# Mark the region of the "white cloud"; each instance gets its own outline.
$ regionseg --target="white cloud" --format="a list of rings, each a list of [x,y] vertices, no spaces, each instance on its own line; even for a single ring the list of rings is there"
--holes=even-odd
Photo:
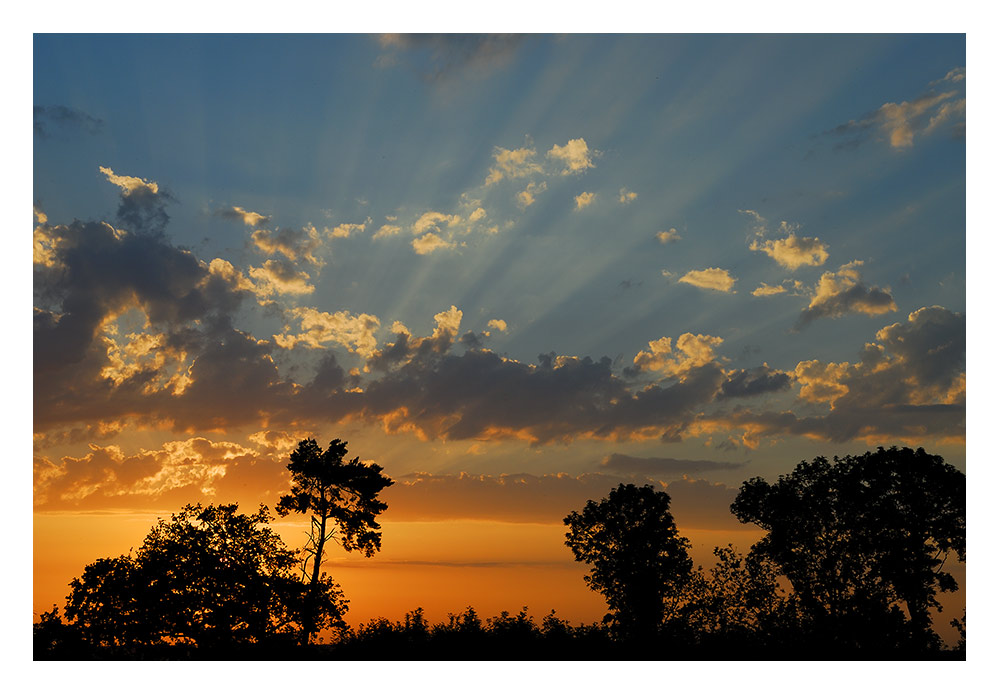
[[[384,224],[375,232],[372,238],[377,239],[385,238],[398,235],[401,231],[401,227],[396,225]]]
[[[457,243],[446,241],[436,234],[432,232],[428,232],[423,236],[412,241],[412,246],[415,252],[419,255],[425,255],[437,250],[454,248]]]
[[[250,267],[249,274],[257,283],[254,290],[259,297],[268,297],[275,294],[286,294],[299,295],[312,293],[316,288],[309,283],[309,275],[303,271],[297,271],[288,264],[274,260],[267,260],[262,267]]]
[[[225,210],[220,213],[225,217],[229,217],[240,220],[247,226],[252,227],[256,227],[266,223],[270,220],[270,217],[256,212],[246,210],[238,206],[232,206],[229,210]]]
[[[657,232],[655,236],[660,242],[664,244],[677,241],[681,239],[681,237],[676,228],[671,228],[668,230]]]
[[[708,268],[703,270],[692,270],[677,280],[678,282],[692,285],[700,288],[729,293],[737,279],[731,277],[728,271],[718,268]]]
[[[422,214],[413,225],[412,230],[415,235],[423,234],[430,231],[441,232],[441,227],[443,224],[450,227],[459,224],[462,218],[457,215],[447,215],[439,212],[429,211]]]
[[[758,288],[752,291],[752,295],[757,297],[762,296],[771,296],[777,294],[785,293],[787,291],[785,287],[781,285],[772,286],[762,282]]]
[[[799,237],[794,232],[784,239],[763,241],[756,239],[752,242],[749,248],[755,251],[762,251],[773,259],[780,265],[789,270],[794,270],[804,265],[809,266],[819,266],[824,264],[829,257],[828,246],[822,243],[818,238],[810,237]]]
[[[104,174],[109,182],[120,187],[126,196],[138,192],[146,192],[154,194],[158,193],[158,184],[154,182],[135,177],[124,175],[116,175],[111,168],[100,166],[99,171]]]
[[[591,157],[592,153],[583,137],[569,140],[565,146],[554,145],[546,156],[562,161],[564,168],[561,173],[565,175],[584,171],[588,168],[594,167]]]
[[[525,190],[518,193],[516,197],[518,206],[523,210],[532,205],[535,201],[535,197],[538,193],[543,192],[547,189],[547,183],[543,181],[540,183],[530,182]]]
[[[715,348],[722,344],[723,338],[714,336],[688,333],[684,333],[678,338],[675,351],[672,346],[671,338],[665,337],[649,342],[649,351],[640,351],[633,360],[636,367],[642,370],[662,372],[666,377],[682,376],[691,370],[705,365],[715,360]]]
[[[496,146],[493,154],[494,162],[485,181],[485,185],[491,185],[505,178],[519,178],[542,172],[541,166],[533,160],[537,153],[534,148],[526,147],[513,150],[509,150]]]
[[[343,223],[331,228],[325,228],[324,233],[331,238],[347,238],[353,234],[363,232],[368,224],[372,222],[370,217],[364,223]]]
[[[298,345],[313,349],[321,349],[327,347],[329,343],[339,344],[366,358],[374,353],[377,342],[374,334],[381,324],[376,316],[368,314],[353,315],[346,311],[340,311],[333,314],[306,307],[293,308],[291,313],[300,322],[300,333],[294,334],[274,335],[275,341],[280,347],[290,349]]]

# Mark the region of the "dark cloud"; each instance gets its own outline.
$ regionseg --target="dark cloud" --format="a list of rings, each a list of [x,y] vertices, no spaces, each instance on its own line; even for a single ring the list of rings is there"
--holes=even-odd
[[[67,131],[72,130],[82,131],[92,135],[100,133],[104,126],[104,121],[94,117],[81,110],[61,105],[50,105],[46,106],[34,105],[33,110],[34,135],[43,138],[50,136],[52,127]]]
[[[741,369],[729,373],[726,380],[722,385],[718,398],[751,397],[766,393],[786,390],[791,387],[791,378],[789,374],[783,371],[770,369],[767,365],[762,365],[751,370]]]
[[[646,428],[674,441],[700,407],[712,399],[724,377],[716,364],[690,370],[685,379],[671,384],[650,386],[633,394],[628,381],[614,375],[610,358],[558,358],[552,355],[541,355],[537,366],[504,359],[491,351],[478,350],[459,356],[449,354],[423,361],[414,360],[368,385],[359,403],[366,418],[383,421],[388,428],[415,428],[427,437],[457,439],[519,436],[536,443],[567,441],[580,435],[617,439]]]
[[[835,318],[851,313],[862,313],[874,315],[897,310],[897,306],[888,290],[877,287],[869,287],[859,280],[852,280],[846,286],[842,286],[833,292],[814,299],[809,306],[801,311],[793,330],[801,330],[814,321],[821,318]]]
[[[651,476],[676,476],[691,473],[700,473],[717,470],[734,470],[744,467],[746,463],[739,463],[704,460],[691,460],[656,457],[636,457],[618,453],[614,453],[606,457],[601,463],[601,467],[624,473],[633,473]]]
[[[402,59],[424,79],[430,81],[444,81],[471,71],[480,74],[487,73],[508,63],[524,39],[523,35],[495,34],[383,34],[377,38],[381,48],[387,52],[380,56],[377,64],[384,67],[392,65]]]
[[[759,411],[741,407],[724,416],[717,414],[706,418],[746,432],[751,438],[795,435],[841,442],[856,439],[874,440],[879,443],[965,437],[965,315],[936,306],[923,308],[910,314],[906,322],[895,323],[880,330],[876,337],[879,342],[866,345],[856,363],[826,364],[815,361],[802,362],[794,369],[802,404],[817,403],[816,414],[810,414],[807,406],[796,412]]]
[[[77,222],[68,225],[42,226],[40,232],[53,251],[46,264],[35,265],[35,306],[33,335],[36,426],[42,429],[55,422],[83,422],[133,412],[137,402],[145,401],[144,392],[159,376],[155,368],[141,368],[117,385],[101,375],[108,363],[108,347],[101,335],[105,321],[136,307],[142,310],[150,322],[151,330],[163,334],[161,350],[192,351],[207,345],[206,337],[214,333],[224,336],[229,330],[229,316],[249,294],[224,277],[214,273],[189,252],[170,245],[162,237],[119,231],[105,223]]]

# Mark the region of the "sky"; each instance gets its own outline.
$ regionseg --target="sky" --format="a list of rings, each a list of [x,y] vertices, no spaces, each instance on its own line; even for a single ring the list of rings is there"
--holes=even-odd
[[[727,511],[742,481],[758,476],[772,481],[806,458],[862,453],[878,446],[919,446],[966,470],[966,44],[964,34],[754,35],[35,35],[33,41],[33,406],[34,612],[60,604],[87,562],[135,549],[155,520],[190,502],[274,505],[288,486],[287,453],[303,438],[347,440],[351,456],[378,463],[396,483],[384,492],[383,551],[372,559],[335,551],[326,565],[351,599],[350,624],[423,606],[433,620],[472,604],[482,616],[521,609],[591,623],[606,609],[563,543],[563,517],[627,481],[668,491],[675,518],[698,564],[711,565],[711,548],[731,542],[745,550],[760,534]],[[291,546],[300,546],[308,521],[286,518],[275,525]]]

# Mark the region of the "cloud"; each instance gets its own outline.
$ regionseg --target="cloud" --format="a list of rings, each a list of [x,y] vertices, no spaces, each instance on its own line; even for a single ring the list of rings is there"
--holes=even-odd
[[[383,224],[373,235],[372,239],[380,239],[398,235],[401,231],[401,227],[396,225],[388,224]]]
[[[636,457],[618,453],[614,453],[605,457],[601,463],[601,467],[624,473],[639,474],[653,477],[668,476],[677,476],[689,473],[704,473],[709,471],[726,470],[736,470],[744,467],[746,463],[738,463],[704,460],[694,460],[654,457]]]
[[[270,456],[233,442],[194,437],[186,440],[167,441],[155,450],[140,449],[138,453],[126,455],[119,446],[89,445],[90,453],[80,457],[64,456],[56,463],[44,457],[36,457],[34,464],[34,506],[40,510],[53,510],[172,507],[198,500],[213,499],[240,487],[244,493],[249,483],[254,488],[283,486],[282,466]]]
[[[633,202],[637,197],[637,193],[628,190],[624,187],[622,187],[619,192],[619,202],[623,204],[627,204]]]
[[[42,138],[48,137],[53,126],[62,130],[81,130],[91,135],[95,135],[101,132],[104,126],[104,121],[92,116],[81,110],[61,105],[50,105],[46,106],[37,105],[33,106],[33,126],[35,135]]]
[[[941,93],[936,92],[932,87],[945,82],[952,86],[959,86],[965,76],[965,67],[950,70],[946,76],[929,84],[930,90],[909,101],[888,102],[857,120],[851,120],[825,132],[824,135],[843,139],[835,149],[852,149],[879,133],[887,139],[891,147],[898,150],[912,147],[916,137],[926,136],[944,124],[955,123],[955,130],[964,134],[964,121],[958,122],[965,114],[965,97],[960,95],[959,89]]]
[[[412,230],[415,235],[419,235],[431,231],[440,233],[442,225],[450,227],[454,226],[460,223],[462,218],[457,215],[448,215],[433,211],[429,211],[422,214],[413,224]]]
[[[173,197],[165,191],[161,191],[158,183],[137,177],[115,174],[111,168],[100,166],[99,171],[106,176],[108,181],[121,189],[121,198],[117,215],[119,224],[134,232],[154,234],[162,234],[170,220],[165,209],[166,203],[173,201]]]
[[[323,349],[331,343],[341,345],[366,358],[370,357],[374,352],[377,344],[375,333],[380,326],[379,320],[376,316],[368,314],[353,315],[346,311],[339,311],[332,314],[307,307],[297,307],[290,310],[291,315],[299,321],[301,333],[288,335],[289,326],[285,328],[286,334],[274,336],[275,343],[282,348],[291,349],[298,345],[312,349]]]
[[[493,152],[494,164],[490,169],[484,185],[489,186],[505,178],[519,178],[542,173],[542,166],[533,160],[537,154],[535,148],[527,147],[511,150],[495,146]]]
[[[591,192],[582,192],[582,193],[574,197],[576,209],[578,210],[588,206],[593,203],[596,194]]]
[[[518,193],[516,197],[518,206],[523,210],[532,205],[535,201],[535,197],[538,193],[543,192],[547,189],[547,185],[544,181],[539,184],[534,182],[529,183],[525,190]]]
[[[453,242],[446,241],[436,234],[432,232],[428,232],[423,236],[412,241],[411,244],[415,252],[419,255],[426,255],[438,250],[455,248],[457,244]]]
[[[159,190],[158,183],[149,181],[137,177],[122,175],[116,175],[111,168],[100,166],[99,171],[106,176],[107,180],[111,183],[118,186],[122,191],[123,195],[129,196],[137,194],[157,194]]]
[[[736,278],[731,277],[728,271],[718,268],[708,268],[703,270],[694,270],[690,271],[677,280],[678,282],[692,285],[700,288],[729,293],[736,281]]]
[[[753,447],[761,437],[802,436],[834,442],[862,440],[871,445],[897,442],[923,445],[934,440],[965,440],[965,315],[936,306],[922,308],[910,314],[905,322],[890,324],[876,333],[877,342],[864,345],[857,362],[828,363],[818,360],[800,361],[791,372],[802,403],[825,406],[825,411],[814,415],[807,409],[779,412],[739,408],[726,415],[705,416],[702,425],[744,430],[743,441]]]
[[[459,332],[464,313],[453,304],[449,309],[434,315],[435,327],[430,336],[414,338],[408,329],[399,322],[393,324],[392,329],[396,334],[396,341],[388,344],[382,349],[369,356],[366,366],[366,371],[373,370],[387,371],[415,359],[421,362],[427,361],[432,354],[440,355],[447,353],[453,344]]]
[[[753,221],[751,229],[753,238],[749,245],[750,250],[763,252],[785,268],[793,271],[802,266],[819,266],[824,264],[829,257],[828,246],[815,237],[800,237],[796,233],[800,225],[781,220],[776,233],[782,236],[777,239],[766,239],[769,233],[767,222],[760,214],[752,210],[740,210],[738,211],[751,217]]]
[[[507,64],[525,37],[513,34],[381,34],[377,38],[380,48],[387,52],[381,54],[376,61],[376,66],[386,68],[396,65],[402,59],[426,81],[442,83],[464,76],[481,77]]]
[[[676,228],[670,228],[669,230],[657,232],[655,236],[663,244],[679,241],[681,237]]]
[[[508,328],[506,321],[499,319],[492,319],[487,323],[488,327],[497,331],[502,332],[506,332]]]
[[[649,342],[649,351],[640,351],[633,360],[634,368],[638,371],[657,371],[668,377],[681,377],[695,369],[715,362],[715,348],[722,344],[723,338],[706,335],[685,333],[678,337],[675,351],[672,347],[672,338],[665,337]]]
[[[756,297],[765,296],[772,296],[776,294],[781,294],[786,292],[786,288],[781,285],[773,286],[762,282],[759,287],[752,291],[752,295]]]
[[[258,250],[269,255],[280,254],[290,261],[296,262],[300,260],[305,260],[317,267],[322,267],[325,263],[314,254],[320,248],[322,244],[318,230],[311,224],[299,230],[295,230],[288,228],[272,231],[265,229],[257,229],[251,235],[251,241]]]
[[[239,221],[250,227],[259,227],[269,222],[271,217],[255,212],[245,210],[237,205],[232,207],[219,209],[214,212],[215,215],[221,218]]]
[[[569,139],[565,146],[554,145],[546,156],[561,161],[564,167],[561,173],[565,175],[581,172],[594,167],[591,157],[595,153],[589,149],[586,142],[583,138]]]
[[[255,280],[255,293],[260,297],[268,297],[278,294],[302,295],[312,293],[316,288],[308,283],[310,279],[308,273],[296,270],[294,266],[284,260],[266,260],[262,267],[250,266],[248,275]]]
[[[353,234],[364,232],[366,225],[372,221],[370,217],[363,223],[343,223],[331,228],[324,228],[324,233],[330,238],[347,238]]]
[[[829,256],[828,247],[817,238],[811,237],[800,237],[792,232],[787,238],[776,240],[754,240],[749,248],[755,251],[762,251],[773,259],[784,268],[794,271],[801,266],[819,266],[824,264]]]
[[[842,266],[835,272],[824,272],[817,284],[808,307],[801,312],[795,327],[799,330],[818,318],[835,318],[851,313],[862,313],[868,315],[880,315],[898,309],[888,289],[876,287],[868,287],[861,281],[859,268],[863,263],[856,260]]]
[[[741,369],[727,373],[727,380],[723,383],[718,398],[754,397],[762,394],[788,390],[791,386],[792,378],[789,373],[779,370],[772,370],[766,363],[751,370]]]

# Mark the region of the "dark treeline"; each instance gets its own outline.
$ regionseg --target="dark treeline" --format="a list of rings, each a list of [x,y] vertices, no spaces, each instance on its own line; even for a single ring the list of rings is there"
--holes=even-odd
[[[278,514],[311,514],[311,533],[305,549],[290,552],[270,527],[266,506],[254,514],[240,514],[236,505],[190,505],[153,528],[137,552],[93,562],[73,583],[62,616],[55,606],[34,624],[35,659],[376,659],[380,660],[533,659],[965,659],[965,617],[951,621],[959,645],[950,649],[932,626],[932,612],[942,610],[936,596],[959,588],[944,566],[949,558],[965,562],[965,476],[936,456],[904,447],[802,463],[772,484],[758,477],[744,482],[731,508],[740,522],[757,524],[766,534],[743,556],[731,546],[715,549],[715,566],[693,568],[688,541],[676,531],[668,495],[649,486],[622,485],[565,517],[566,543],[576,559],[590,567],[584,581],[605,598],[609,611],[599,623],[574,625],[550,613],[537,622],[526,609],[482,619],[472,607],[432,625],[418,607],[399,621],[378,618],[352,629],[344,620],[348,603],[339,586],[320,568],[328,542],[370,557],[381,548],[381,532],[376,517],[387,508],[377,495],[392,482],[377,465],[346,459],[346,443],[335,439],[325,452],[312,440],[303,440],[291,455],[292,490],[277,505]],[[319,633],[334,635],[330,641],[316,643]]]

